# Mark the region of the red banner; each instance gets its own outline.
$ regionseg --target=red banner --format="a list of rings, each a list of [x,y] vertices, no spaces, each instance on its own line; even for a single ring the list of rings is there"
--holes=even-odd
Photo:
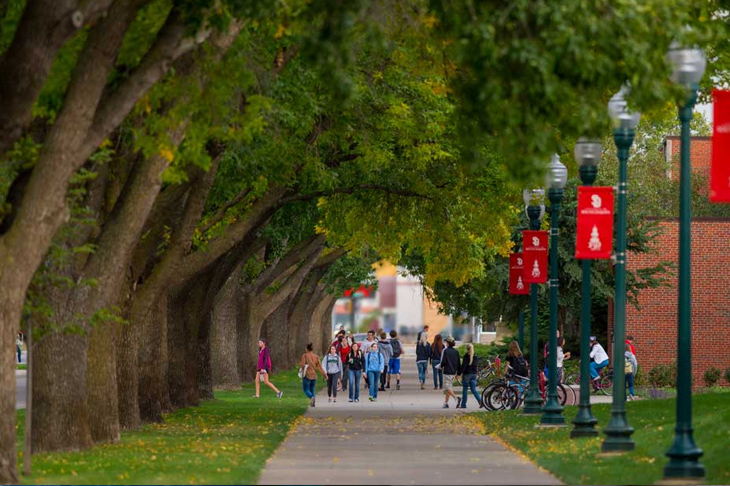
[[[713,90],[714,108],[710,188],[710,201],[715,202],[730,202],[730,91]]]
[[[612,187],[597,187],[579,186],[578,191],[578,203],[575,259],[610,259],[612,253],[613,229],[614,191]]]
[[[510,294],[521,295],[529,294],[529,285],[524,282],[523,277],[523,253],[514,253],[510,255],[509,292]]]
[[[538,284],[547,282],[548,270],[548,231],[541,231],[523,230],[523,269],[523,281],[528,284],[533,283]]]

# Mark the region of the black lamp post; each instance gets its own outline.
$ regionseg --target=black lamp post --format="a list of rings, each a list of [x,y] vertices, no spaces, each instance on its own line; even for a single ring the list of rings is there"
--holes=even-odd
[[[537,377],[539,373],[538,366],[538,333],[537,324],[538,302],[538,284],[530,284],[530,291],[530,381],[529,390],[523,410],[523,414],[541,414],[543,401],[540,394]],[[545,212],[545,206],[541,203],[544,196],[544,189],[535,189],[533,190],[523,190],[523,196],[526,206],[526,212],[529,219],[529,226],[531,230],[540,230],[541,222]]]
[[[548,195],[551,205],[550,256],[550,319],[548,343],[548,385],[547,402],[543,409],[543,413],[541,417],[541,425],[564,425],[565,419],[562,414],[563,408],[559,403],[557,391],[557,357],[558,281],[558,229],[560,206],[563,195],[563,190],[567,182],[567,169],[560,161],[559,157],[556,153],[549,164],[546,179],[546,184],[548,188]]]
[[[678,340],[676,421],[673,444],[666,454],[671,459],[664,469],[665,478],[684,478],[695,479],[704,477],[705,473],[703,465],[698,461],[704,452],[695,444],[693,437],[692,418],[691,332],[691,196],[690,125],[694,105],[697,99],[698,84],[704,73],[706,61],[703,51],[698,48],[683,48],[675,43],[670,48],[666,58],[673,66],[671,81],[686,88],[686,96],[679,108],[679,118],[681,122],[679,251],[678,300]]]
[[[590,395],[589,364],[591,324],[591,268],[592,260],[585,258],[582,262],[581,334],[580,339],[580,352],[581,356],[580,369],[580,397],[578,413],[572,422],[575,426],[571,432],[571,438],[598,436],[598,431],[594,428],[598,421],[592,414],[590,402]],[[600,161],[602,148],[600,142],[582,138],[577,141],[574,152],[576,160],[580,167],[579,172],[582,181],[585,186],[592,186],[596,178],[598,165]]]
[[[619,163],[618,191],[617,198],[618,204],[616,234],[615,293],[614,300],[613,368],[614,376],[613,397],[610,422],[604,430],[606,437],[602,445],[603,452],[621,452],[633,450],[635,445],[631,437],[634,431],[627,422],[625,402],[626,398],[624,365],[626,304],[626,258],[627,206],[627,164],[629,156],[629,150],[633,142],[635,129],[640,119],[640,113],[629,111],[625,97],[629,88],[625,86],[608,102],[608,110],[613,126],[614,140],[618,150],[617,154]]]

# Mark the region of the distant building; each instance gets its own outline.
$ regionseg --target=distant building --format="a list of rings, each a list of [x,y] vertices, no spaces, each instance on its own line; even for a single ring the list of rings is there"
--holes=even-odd
[[[452,333],[453,318],[438,313],[438,304],[427,299],[419,279],[406,273],[405,269],[383,261],[372,266],[379,284],[377,290],[368,296],[344,297],[338,299],[333,310],[333,330],[342,325],[355,332],[371,329],[383,328],[387,331],[394,329],[401,334],[416,334],[427,323],[430,327],[431,335],[438,333]]]

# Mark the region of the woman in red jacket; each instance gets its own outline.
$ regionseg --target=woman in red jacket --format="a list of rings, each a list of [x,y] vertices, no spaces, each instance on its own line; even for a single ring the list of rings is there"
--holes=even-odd
[[[280,391],[270,382],[268,377],[271,371],[271,365],[270,352],[266,344],[265,340],[261,339],[258,343],[260,349],[257,366],[257,371],[255,381],[255,394],[254,398],[259,398],[260,392],[260,382],[262,382],[276,392],[277,398],[281,399],[283,392]]]

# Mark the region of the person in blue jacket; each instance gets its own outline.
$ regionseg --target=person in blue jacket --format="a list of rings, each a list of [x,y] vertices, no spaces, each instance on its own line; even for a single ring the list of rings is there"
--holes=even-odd
[[[384,358],[379,349],[377,343],[373,343],[365,356],[365,370],[369,385],[369,401],[377,401],[378,388],[380,377],[384,369]]]

